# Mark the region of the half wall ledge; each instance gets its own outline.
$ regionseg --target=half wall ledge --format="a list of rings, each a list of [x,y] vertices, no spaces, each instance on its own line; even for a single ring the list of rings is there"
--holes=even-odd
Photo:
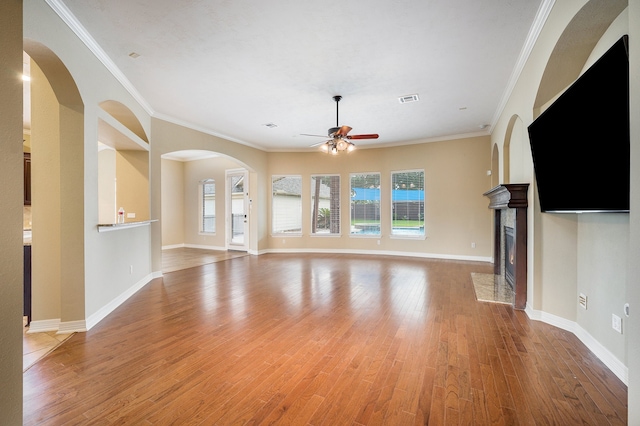
[[[97,224],[98,232],[104,232],[113,231],[131,228],[136,227],[145,226],[158,221],[157,218],[156,220],[152,220],[132,222],[121,223],[111,224]]]

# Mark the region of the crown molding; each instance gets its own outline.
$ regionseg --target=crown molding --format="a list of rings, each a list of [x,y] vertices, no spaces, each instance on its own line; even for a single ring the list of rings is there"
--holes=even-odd
[[[116,65],[107,54],[67,7],[63,4],[61,0],[44,0],[51,8],[73,32],[120,83],[125,89],[144,109],[151,117],[154,113],[154,110],[146,100],[137,90]]]
[[[555,3],[555,0],[543,0],[538,10],[529,32],[507,85],[492,120],[491,128],[494,129],[498,121],[503,112],[528,59],[535,45],[545,23]]]

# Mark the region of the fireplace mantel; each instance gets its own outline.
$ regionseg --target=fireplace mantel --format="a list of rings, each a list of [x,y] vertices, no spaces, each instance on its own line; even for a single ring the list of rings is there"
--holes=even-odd
[[[483,194],[485,196],[489,197],[490,201],[489,208],[493,209],[516,208],[527,208],[528,206],[527,193],[529,184],[503,184],[495,187]]]
[[[494,274],[504,276],[504,269],[501,263],[501,258],[503,251],[503,233],[505,212],[509,209],[515,209],[514,229],[515,233],[515,278],[515,298],[514,307],[520,309],[526,309],[527,291],[527,211],[528,205],[527,194],[529,183],[523,184],[507,184],[499,185],[484,193],[490,200],[489,208],[495,210],[494,219]]]

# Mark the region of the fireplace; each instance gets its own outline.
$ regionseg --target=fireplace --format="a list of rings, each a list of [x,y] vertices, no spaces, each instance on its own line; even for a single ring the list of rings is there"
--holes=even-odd
[[[508,283],[513,289],[515,294],[514,307],[520,309],[526,309],[527,291],[527,209],[528,205],[527,194],[529,184],[503,184],[496,187],[483,194],[490,199],[489,208],[494,209],[494,274]]]
[[[515,261],[516,263],[515,255],[515,251],[514,228],[505,225],[504,230],[504,264],[505,266],[504,271],[505,279],[512,289],[516,288],[515,287]]]

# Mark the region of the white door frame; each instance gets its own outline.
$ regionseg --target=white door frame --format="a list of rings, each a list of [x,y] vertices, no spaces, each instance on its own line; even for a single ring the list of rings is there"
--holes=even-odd
[[[249,222],[250,218],[249,197],[249,172],[245,169],[230,169],[225,171],[225,176],[226,200],[225,204],[226,218],[225,222],[226,242],[226,246],[227,250],[249,251]],[[244,220],[243,237],[242,242],[233,241],[232,228],[233,223],[232,210],[232,201],[231,176],[243,176],[243,204]]]

